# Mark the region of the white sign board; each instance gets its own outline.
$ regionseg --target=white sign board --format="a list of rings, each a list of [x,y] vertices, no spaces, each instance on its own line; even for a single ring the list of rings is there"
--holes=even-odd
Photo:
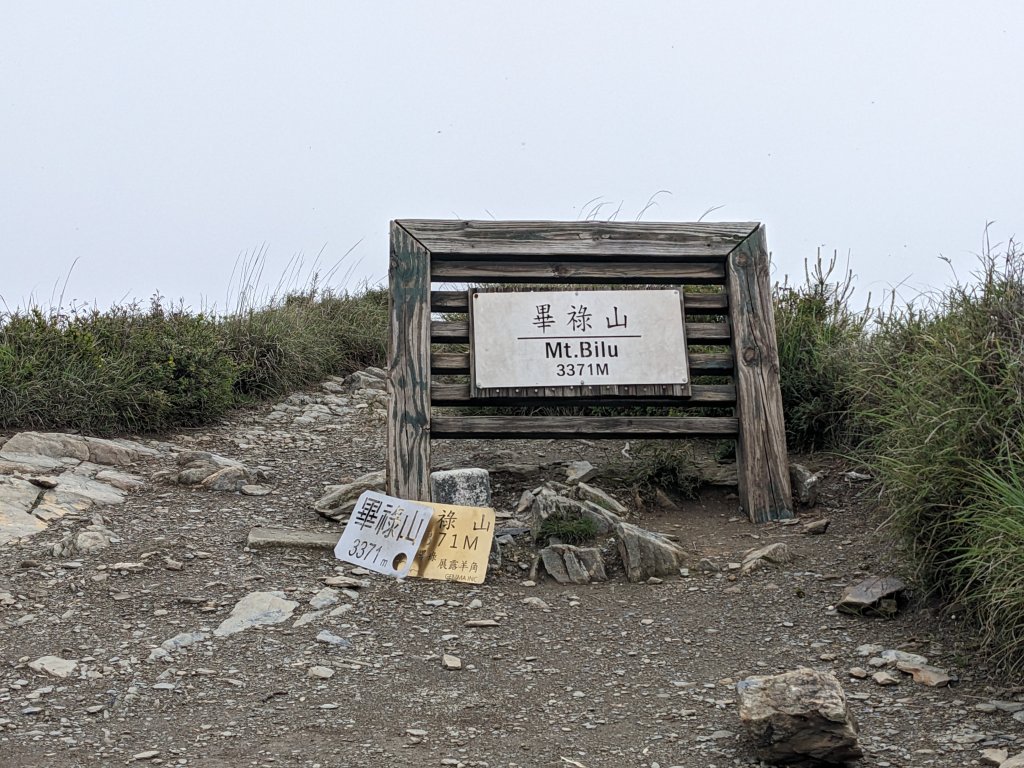
[[[407,575],[435,511],[428,505],[404,500],[367,490],[361,495],[354,508],[348,523],[334,551],[337,559],[364,567],[371,571],[401,578]]]
[[[471,306],[473,330],[472,357],[477,388],[674,384],[688,384],[688,372],[681,297],[678,290],[602,290],[570,292],[473,292]]]

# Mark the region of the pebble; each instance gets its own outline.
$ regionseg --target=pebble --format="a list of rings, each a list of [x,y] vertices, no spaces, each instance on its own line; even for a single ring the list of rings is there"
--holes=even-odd
[[[462,670],[462,662],[459,657],[449,654],[444,654],[442,657],[442,667],[449,670]]]
[[[335,670],[329,667],[320,665],[316,665],[309,668],[307,672],[307,677],[326,680],[331,678],[335,674]]]

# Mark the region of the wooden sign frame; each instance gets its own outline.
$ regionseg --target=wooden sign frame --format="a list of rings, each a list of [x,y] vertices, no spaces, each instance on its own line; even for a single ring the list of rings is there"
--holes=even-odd
[[[430,440],[444,438],[736,439],[740,502],[751,521],[764,522],[793,517],[765,230],[760,223],[651,223],[419,220],[398,220],[391,222],[388,417],[386,459],[388,494],[402,498],[430,501]],[[469,343],[468,290],[432,290],[435,283],[476,285],[520,283],[551,285],[720,286],[719,292],[684,294],[687,345],[727,348],[721,352],[687,351],[691,381],[689,396],[655,387],[581,388],[590,391],[575,393],[572,405],[653,405],[677,409],[732,408],[734,416],[586,416],[574,417],[434,414],[434,408],[567,404],[543,391],[502,393],[501,397],[478,397],[471,390],[469,353],[433,350],[432,346]],[[731,376],[732,384],[701,383],[699,378]],[[433,377],[464,377],[464,381],[434,381]],[[462,319],[433,319],[434,313],[454,315]]]

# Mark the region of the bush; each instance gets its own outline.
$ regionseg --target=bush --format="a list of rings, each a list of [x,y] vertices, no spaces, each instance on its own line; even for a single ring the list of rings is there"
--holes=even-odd
[[[38,308],[0,316],[0,429],[75,430],[99,435],[129,432],[157,432],[211,422],[232,407],[260,398],[281,395],[355,368],[384,364],[386,342],[387,292],[377,289],[342,295],[311,289],[225,319],[189,312],[154,299],[146,311],[135,304],[116,307],[102,313],[96,310],[44,311]]]
[[[1016,599],[1020,587],[1013,564],[1024,559],[1024,537],[1020,537],[1019,469],[1024,463],[1024,255],[1012,244],[1003,257],[985,256],[974,283],[954,285],[922,306],[893,311],[879,320],[879,327],[865,346],[855,384],[858,419],[865,432],[864,452],[884,487],[885,499],[912,549],[924,580],[942,594],[965,601],[987,627],[999,622],[1016,634],[1024,627],[1024,602]],[[1024,659],[1024,645],[1014,649],[1018,659]]]
[[[785,283],[775,285],[773,294],[783,407],[786,423],[787,443],[790,450],[805,451],[844,445],[849,436],[852,395],[851,384],[856,368],[856,354],[864,341],[869,315],[868,310],[858,313],[850,310],[849,303],[853,290],[852,275],[849,271],[842,279],[833,279],[836,266],[836,256],[825,265],[819,254],[812,268],[805,265],[805,283],[795,288]]]

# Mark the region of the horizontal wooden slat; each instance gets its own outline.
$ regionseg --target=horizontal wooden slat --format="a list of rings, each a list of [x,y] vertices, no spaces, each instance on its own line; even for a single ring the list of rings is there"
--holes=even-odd
[[[531,283],[535,282],[598,284],[722,284],[725,278],[724,258],[717,263],[705,262],[668,264],[628,261],[600,263],[592,261],[578,262],[559,261],[551,262],[507,261],[441,261],[431,259],[431,280],[436,282],[503,283]]]
[[[431,403],[436,406],[490,406],[507,406],[523,404],[537,405],[542,399],[544,404],[551,407],[593,405],[667,405],[677,407],[732,407],[736,401],[735,388],[731,385],[691,385],[692,395],[688,397],[659,393],[659,385],[641,386],[620,386],[615,388],[622,394],[610,394],[601,387],[584,387],[581,393],[572,392],[566,397],[547,397],[544,388],[509,389],[509,397],[471,398],[469,383],[433,382],[431,388]],[[665,390],[670,393],[671,387],[665,386]],[[565,389],[576,390],[580,388],[573,387]]]
[[[431,420],[431,439],[448,438],[555,438],[586,437],[594,439],[617,438],[653,439],[675,437],[727,438],[736,436],[738,420],[732,417],[571,417],[469,416],[446,416],[434,415]]]
[[[686,338],[688,343],[703,344],[728,344],[730,340],[730,332],[728,323],[702,323],[686,322]],[[461,320],[453,321],[434,320],[431,324],[431,341],[435,343],[469,343],[469,322]]]
[[[691,352],[688,359],[690,376],[728,375],[733,370],[733,358],[731,354],[725,353],[695,353]],[[447,352],[434,352],[431,359],[431,373],[438,374],[469,375],[470,358],[469,353]]]
[[[431,312],[438,312],[463,313],[468,313],[468,298],[466,290],[457,291],[449,290],[436,290],[431,292]]]
[[[521,258],[571,258],[577,256],[596,259],[630,257],[687,259],[725,256],[756,229],[757,223],[597,222],[503,221],[399,220],[398,224],[427,248],[434,259],[459,258],[478,258],[490,256],[515,256]]]
[[[684,293],[684,304],[687,315],[723,315],[727,312],[728,306],[727,296],[723,293]],[[446,291],[439,290],[431,292],[431,312],[465,313],[469,312],[467,291]]]

